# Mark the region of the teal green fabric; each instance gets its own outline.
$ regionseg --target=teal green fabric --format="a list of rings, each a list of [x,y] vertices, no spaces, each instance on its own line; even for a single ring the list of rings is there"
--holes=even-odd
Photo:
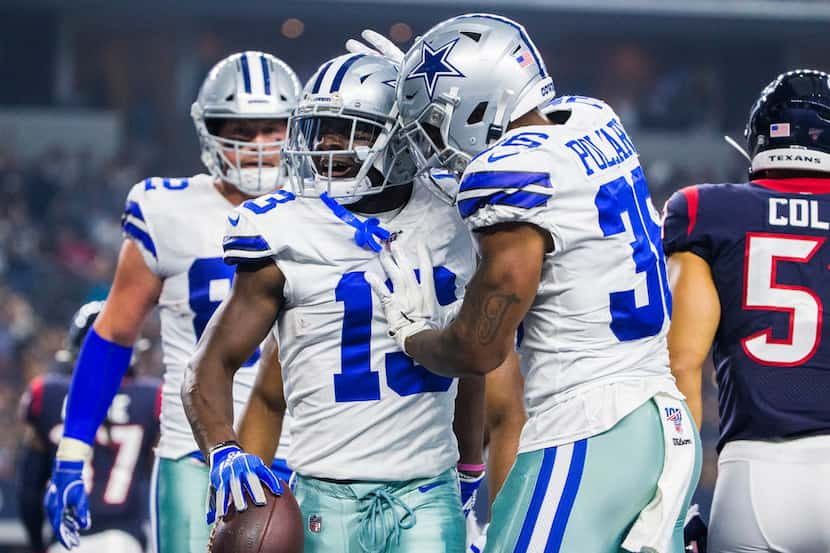
[[[520,454],[493,506],[493,516],[487,535],[486,553],[529,553],[528,544],[534,531],[545,532],[544,553],[618,553],[623,551],[621,544],[641,511],[653,499],[664,462],[663,428],[656,403],[649,401],[618,422],[612,429],[572,445],[574,451],[553,523],[534,527],[540,508],[539,499],[531,507],[537,487],[544,493],[549,477],[537,485],[540,473],[545,474],[544,464],[547,457],[549,475],[556,461],[556,447]],[[700,440],[696,433],[696,455],[695,470],[681,514],[676,524],[671,553],[683,553],[683,524],[687,508],[699,478],[701,459]],[[579,450],[584,454],[584,461],[575,460]],[[571,490],[571,504],[566,500]],[[692,419],[687,409],[685,415]]]
[[[294,487],[294,493],[302,512],[305,530],[305,553],[463,553],[465,546],[465,523],[462,512],[456,472],[451,468],[438,476],[402,482],[372,482],[338,483],[297,475]]]
[[[150,507],[155,509],[157,553],[205,553],[211,528],[206,522],[205,513],[209,479],[208,466],[190,457],[185,457],[177,460],[167,459],[158,459],[155,496],[155,504]]]

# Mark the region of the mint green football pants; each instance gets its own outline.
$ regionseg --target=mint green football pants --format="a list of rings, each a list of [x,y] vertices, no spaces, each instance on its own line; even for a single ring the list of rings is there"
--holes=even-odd
[[[663,468],[665,447],[662,422],[656,404],[650,400],[617,423],[613,428],[601,434],[569,444],[519,454],[502,489],[494,502],[492,520],[487,532],[486,553],[619,553],[625,551],[621,545],[639,514],[655,495],[657,483]],[[695,427],[695,466],[683,508],[675,524],[670,553],[684,553],[683,528],[685,515],[700,474],[701,454],[699,437]],[[685,415],[691,420],[691,415],[686,408]]]
[[[209,484],[209,472],[207,464],[188,456],[176,460],[163,458],[156,458],[151,485],[151,519],[153,533],[154,553],[205,553],[211,528],[206,522],[206,500]]]
[[[369,482],[341,483],[296,475],[294,493],[302,512],[305,531],[305,553],[464,553],[466,530],[461,506],[457,475],[454,469],[450,469],[436,477],[401,482]]]

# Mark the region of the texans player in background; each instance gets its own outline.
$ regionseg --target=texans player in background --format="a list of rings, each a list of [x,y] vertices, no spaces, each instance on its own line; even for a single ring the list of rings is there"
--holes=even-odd
[[[82,466],[130,359],[130,350],[147,314],[159,306],[165,370],[161,412],[161,431],[151,491],[151,516],[156,553],[204,553],[210,532],[202,517],[209,470],[195,443],[181,403],[179,390],[186,366],[207,323],[230,288],[235,272],[221,261],[223,228],[234,206],[263,193],[276,190],[284,184],[279,155],[285,135],[287,119],[296,104],[301,84],[286,63],[267,53],[247,51],[229,56],[211,68],[190,111],[201,144],[202,160],[210,174],[200,174],[185,178],[148,178],[134,186],[128,196],[122,220],[124,239],[107,304],[86,338],[79,355],[66,408],[66,421],[47,501],[50,522],[64,545],[71,547],[78,544],[77,528],[90,526],[79,485]],[[234,383],[234,407],[240,411],[248,397],[256,371],[258,352],[242,363]],[[287,473],[284,461],[278,468]]]
[[[94,528],[84,535],[83,545],[77,551],[84,553],[140,553],[145,550],[146,538],[144,527],[149,518],[148,492],[153,456],[152,449],[158,437],[161,381],[155,378],[135,377],[133,371],[135,354],[105,420],[97,434],[91,460],[85,472],[85,483],[90,505],[96,515]],[[56,356],[58,370],[33,379],[21,401],[21,415],[27,425],[19,473],[19,498],[21,514],[32,552],[47,551],[43,538],[44,509],[42,499],[62,431],[65,401],[71,382],[70,374],[84,338],[103,307],[102,302],[91,302],[81,307],[72,318],[64,348]],[[58,543],[47,550],[54,553],[65,550]],[[137,354],[142,348],[137,345],[134,350]]]
[[[715,552],[827,552],[830,548],[830,344],[823,332],[829,322],[825,305],[830,299],[830,247],[825,243],[830,233],[830,76],[819,71],[799,70],[782,74],[766,87],[752,109],[745,133],[751,163],[749,183],[692,186],[676,193],[667,204],[663,236],[674,300],[674,312],[669,338],[671,367],[699,425],[702,419],[701,368],[711,347],[716,370],[720,418],[718,476],[712,505],[709,550]]]

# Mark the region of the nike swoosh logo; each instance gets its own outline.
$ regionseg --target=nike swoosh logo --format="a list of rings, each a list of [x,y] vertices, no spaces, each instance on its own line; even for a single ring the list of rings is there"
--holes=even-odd
[[[435,488],[445,484],[448,482],[444,481],[437,481],[439,482],[434,482],[423,486],[419,486],[418,489],[421,493],[425,493]]]
[[[502,155],[497,156],[493,154],[490,154],[487,161],[491,163],[508,157],[514,156],[518,154],[518,152],[513,152],[515,153],[510,153]]]
[[[229,216],[227,218],[229,223],[233,226],[237,226],[240,220],[240,216],[238,215],[234,218],[233,218]]]

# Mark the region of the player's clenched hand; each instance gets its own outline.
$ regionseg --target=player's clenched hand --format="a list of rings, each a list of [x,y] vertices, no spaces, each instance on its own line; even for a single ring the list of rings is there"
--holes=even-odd
[[[53,473],[44,498],[44,505],[50,523],[57,538],[64,547],[71,549],[80,545],[79,529],[89,529],[91,525],[87,495],[84,486],[82,475],[84,464],[84,460],[69,460],[55,459]]]
[[[246,492],[257,506],[266,505],[266,498],[262,483],[275,495],[281,495],[283,490],[282,485],[276,476],[257,456],[245,453],[238,445],[224,445],[210,451],[210,486],[207,510],[207,524],[213,524],[217,518],[223,518],[227,513],[232,503],[238,513],[247,509]]]
[[[405,353],[406,338],[420,332],[437,326],[437,304],[432,262],[426,246],[422,243],[417,244],[420,277],[416,277],[416,272],[397,241],[393,241],[380,254],[380,262],[391,283],[392,291],[387,287],[383,279],[376,274],[366,273],[366,279],[380,300],[386,315],[389,327],[389,335],[393,337]]]
[[[347,39],[346,46],[347,51],[354,53],[377,55],[381,55],[394,64],[399,66],[404,56],[404,52],[391,41],[382,35],[374,31],[366,29],[360,35],[370,46],[368,46],[357,40],[353,39]]]

